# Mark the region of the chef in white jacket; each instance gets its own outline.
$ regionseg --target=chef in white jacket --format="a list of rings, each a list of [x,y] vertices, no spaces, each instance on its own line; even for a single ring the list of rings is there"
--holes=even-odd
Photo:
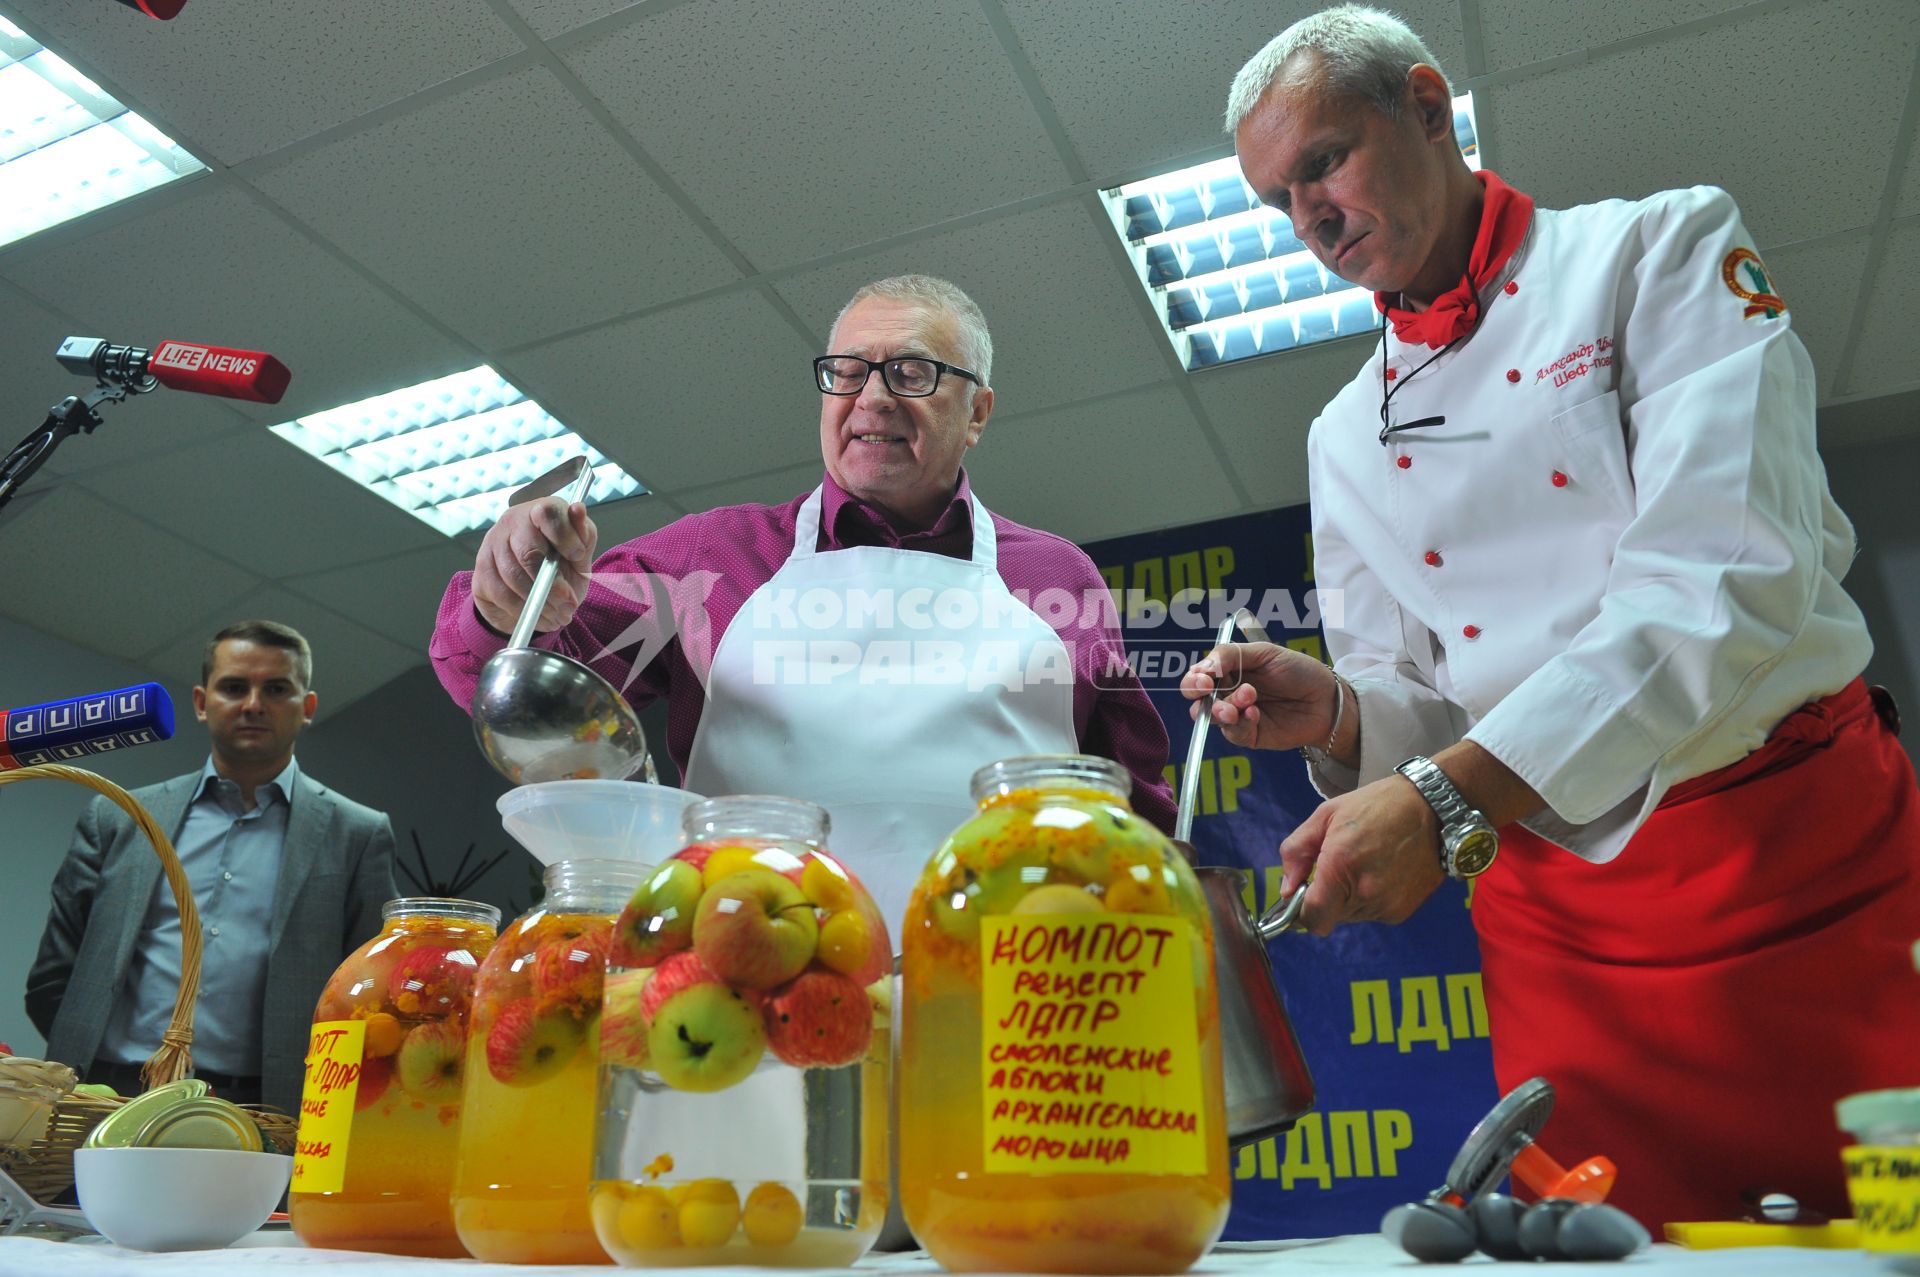
[[[1303,19],[1251,59],[1234,83],[1227,117],[1247,180],[1329,270],[1372,289],[1386,320],[1378,349],[1312,426],[1309,455],[1317,588],[1344,606],[1326,611],[1334,672],[1298,653],[1259,644],[1223,647],[1185,685],[1239,743],[1304,750],[1325,803],[1281,845],[1289,887],[1311,875],[1302,919],[1316,933],[1350,921],[1402,921],[1448,874],[1470,879],[1501,1088],[1541,1073],[1558,1088],[1553,1146],[1611,1156],[1621,1169],[1613,1200],[1649,1223],[1737,1214],[1743,1190],[1783,1189],[1829,1212],[1846,1213],[1832,1102],[1841,1094],[1916,1082],[1920,984],[1904,951],[1920,931],[1920,802],[1890,700],[1858,678],[1872,650],[1862,615],[1840,584],[1854,553],[1853,529],[1831,499],[1814,440],[1815,379],[1804,347],[1730,196],[1710,186],[1551,211],[1463,160],[1453,136],[1450,87],[1419,38],[1392,16],[1351,4]]]

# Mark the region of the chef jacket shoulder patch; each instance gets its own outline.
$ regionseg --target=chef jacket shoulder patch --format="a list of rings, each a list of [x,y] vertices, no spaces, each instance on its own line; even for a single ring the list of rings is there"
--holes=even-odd
[[[1764,317],[1773,320],[1787,311],[1785,300],[1775,292],[1761,259],[1753,249],[1742,246],[1731,251],[1723,261],[1721,271],[1724,282],[1737,298],[1746,303],[1742,318]]]

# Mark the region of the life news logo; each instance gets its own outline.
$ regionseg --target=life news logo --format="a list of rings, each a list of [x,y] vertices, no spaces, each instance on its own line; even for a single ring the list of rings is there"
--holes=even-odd
[[[175,342],[162,343],[150,361],[152,366],[190,371],[210,371],[245,376],[253,375],[259,367],[259,358],[224,352],[217,352],[207,347]]]

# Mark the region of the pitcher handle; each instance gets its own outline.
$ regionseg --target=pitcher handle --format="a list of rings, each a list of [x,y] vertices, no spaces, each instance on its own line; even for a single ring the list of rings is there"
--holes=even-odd
[[[1304,905],[1306,886],[1304,881],[1288,898],[1274,903],[1256,922],[1255,927],[1262,941],[1268,941],[1293,927]]]

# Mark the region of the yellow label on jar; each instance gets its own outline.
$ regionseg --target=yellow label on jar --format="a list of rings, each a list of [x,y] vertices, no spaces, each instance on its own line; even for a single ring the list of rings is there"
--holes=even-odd
[[[1920,1253],[1920,1146],[1854,1146],[1841,1150],[1847,1170],[1849,1194],[1857,1221],[1860,1245],[1868,1251]]]
[[[981,920],[984,1169],[991,1174],[1204,1174],[1208,1151],[1188,922],[1175,916],[1111,914],[990,915]]]
[[[316,1022],[312,1027],[298,1123],[297,1144],[290,1191],[306,1193],[338,1192],[343,1189],[349,1136],[356,1107],[357,1089],[362,1065],[366,1022],[359,1019]]]

